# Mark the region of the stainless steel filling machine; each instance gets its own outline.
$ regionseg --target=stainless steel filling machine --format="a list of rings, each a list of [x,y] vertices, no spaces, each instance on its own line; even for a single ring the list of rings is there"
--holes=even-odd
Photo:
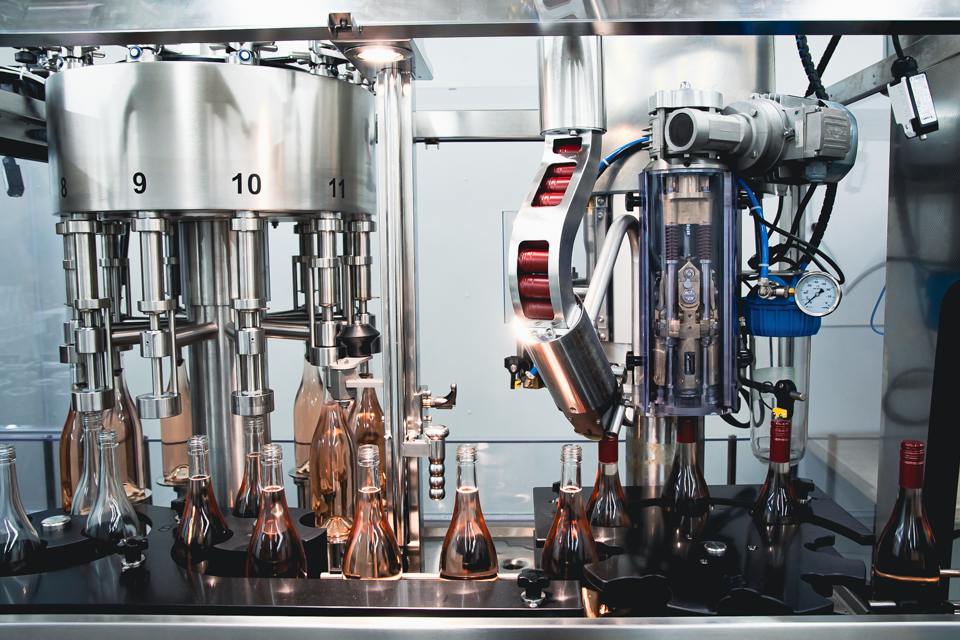
[[[960,27],[960,16],[946,3],[883,7],[866,18],[859,8],[777,2],[754,7],[669,2],[630,6],[538,2],[528,3],[315,6],[297,2],[277,7],[181,3],[156,13],[140,5],[31,3],[0,12],[0,45],[20,48],[25,66],[46,75],[44,102],[18,95],[0,114],[18,123],[0,132],[6,155],[48,160],[70,312],[59,357],[71,369],[71,408],[83,416],[112,406],[119,349],[137,346],[151,365],[152,389],[135,400],[141,419],[168,419],[182,412],[176,372],[180,350],[188,351],[193,431],[210,438],[210,476],[220,505],[231,507],[242,477],[244,424],[262,420],[267,442],[275,403],[268,376],[268,338],[302,340],[310,365],[321,367],[332,398],[349,404],[364,384],[382,385],[386,463],[385,508],[410,572],[397,584],[332,579],[258,581],[180,571],[156,542],[177,520],[165,504],[139,507],[153,534],[147,574],[130,572],[109,556],[61,570],[54,559],[30,574],[0,578],[0,622],[7,637],[32,637],[71,624],[73,634],[127,634],[129,625],[148,622],[146,635],[196,629],[216,635],[239,633],[437,634],[548,633],[567,623],[574,633],[806,634],[827,625],[851,634],[895,634],[907,627],[926,638],[944,636],[957,628],[951,618],[866,602],[864,565],[821,550],[834,533],[869,546],[875,536],[814,485],[800,483],[808,512],[800,554],[780,569],[810,591],[765,602],[763,593],[718,604],[686,588],[703,575],[656,564],[665,533],[656,502],[670,470],[680,420],[695,420],[702,458],[704,415],[729,415],[772,396],[796,408],[791,454],[795,463],[806,447],[806,394],[811,340],[823,313],[803,308],[799,292],[817,251],[791,253],[794,269],[777,270],[760,248],[750,296],[741,300],[745,241],[761,187],[795,210],[813,184],[835,189],[857,161],[858,125],[846,103],[896,84],[888,59],[810,98],[775,94],[773,33],[948,33]],[[616,553],[586,573],[588,585],[634,616],[566,621],[592,609],[576,581],[554,581],[542,607],[529,607],[513,576],[486,585],[437,580],[422,563],[424,528],[421,499],[444,499],[447,428],[433,423],[431,411],[454,408],[458,388],[434,397],[420,378],[414,144],[442,140],[543,140],[543,157],[506,239],[505,267],[518,349],[505,360],[512,387],[546,388],[576,433],[591,439],[624,435],[627,497],[642,521],[635,536],[603,539]],[[430,66],[414,37],[539,35],[539,114],[470,113],[457,120],[414,110],[414,80],[430,78]],[[293,308],[268,312],[270,272],[284,261],[267,253],[269,227],[294,223],[300,250],[292,259]],[[941,486],[932,500],[940,511],[955,504],[959,450],[934,407],[930,420],[931,473]],[[753,337],[776,335],[788,391],[754,382]],[[732,531],[758,491],[732,484],[710,492]],[[925,71],[960,51],[951,35],[907,43]],[[552,490],[531,487],[535,508],[534,541],[542,547],[556,503]],[[788,334],[764,332],[762,314],[781,303],[807,328]],[[907,135],[932,131],[912,88],[907,99]],[[133,308],[128,253],[139,239],[142,295]],[[770,458],[771,435],[750,411],[757,458]],[[311,38],[309,51],[269,57],[275,41]],[[93,64],[107,44],[128,47],[123,63]],[[614,267],[627,241],[631,284],[614,283]],[[574,245],[582,233],[588,273],[571,274]],[[379,356],[383,380],[364,383],[360,377]],[[618,81],[637,61],[647,70],[635,84]],[[170,44],[204,42],[199,55],[181,55]],[[699,562],[708,567],[725,554],[709,552]],[[824,266],[820,283],[840,288]],[[938,372],[953,355],[937,351]],[[795,614],[850,613],[826,619]],[[367,307],[379,296],[380,319]],[[628,152],[614,140],[635,140]],[[371,281],[379,262],[380,291]]]

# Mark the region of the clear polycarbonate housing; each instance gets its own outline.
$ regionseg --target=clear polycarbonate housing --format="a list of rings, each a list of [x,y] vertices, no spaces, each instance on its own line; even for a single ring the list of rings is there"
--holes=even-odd
[[[645,411],[653,415],[702,415],[735,411],[738,407],[736,355],[736,222],[735,191],[732,173],[717,168],[678,168],[643,172],[640,179],[642,199],[641,243],[640,324],[645,370],[639,382]]]

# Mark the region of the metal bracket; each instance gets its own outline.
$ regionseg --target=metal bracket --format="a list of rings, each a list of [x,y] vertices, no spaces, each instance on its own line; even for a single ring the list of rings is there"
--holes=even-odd
[[[328,17],[328,29],[333,39],[338,39],[340,32],[348,30],[352,32],[354,39],[359,39],[362,29],[352,17],[351,13],[330,13]]]

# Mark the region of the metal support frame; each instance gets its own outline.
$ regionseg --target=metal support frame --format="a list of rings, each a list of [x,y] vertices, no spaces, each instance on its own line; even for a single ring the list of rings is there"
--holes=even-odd
[[[416,265],[416,223],[413,140],[413,86],[410,75],[397,68],[384,68],[377,75],[377,110],[378,208],[380,224],[381,286],[383,323],[382,349],[384,379],[383,398],[386,438],[386,472],[393,482],[387,482],[386,508],[399,542],[407,549],[411,570],[419,567],[422,521],[422,513],[419,503],[419,458],[403,458],[402,446],[405,440],[416,437],[421,432],[421,411],[419,391],[419,344]]]
[[[662,0],[624,3],[572,3],[556,14],[539,3],[518,3],[513,0],[427,0],[420,2],[353,0],[324,1],[292,0],[282,3],[238,3],[227,0],[189,0],[165,5],[162,12],[147,4],[115,0],[70,4],[55,0],[38,0],[0,16],[0,46],[164,44],[187,42],[211,42],[333,39],[339,42],[362,40],[395,40],[427,37],[581,35],[748,35],[930,33],[960,32],[960,10],[952,0],[874,4],[867,12],[859,2],[837,3],[830,0],[811,0],[801,3],[790,0],[769,0],[763,3],[701,2],[694,0]]]

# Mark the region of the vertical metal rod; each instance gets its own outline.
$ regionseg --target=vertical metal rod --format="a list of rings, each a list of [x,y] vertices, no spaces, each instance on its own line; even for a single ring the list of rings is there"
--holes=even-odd
[[[732,434],[728,436],[727,447],[727,458],[726,481],[728,485],[736,485],[737,469],[737,436]]]
[[[56,467],[54,453],[54,436],[44,436],[42,444],[43,448],[43,455],[44,463],[46,503],[48,509],[52,509],[58,506],[57,494]]]
[[[378,72],[377,104],[378,208],[381,225],[381,293],[383,324],[384,409],[387,432],[388,509],[399,539],[406,549],[413,571],[420,563],[420,535],[422,524],[419,490],[419,462],[417,458],[404,459],[401,452],[404,438],[420,433],[421,412],[419,391],[416,259],[416,213],[414,205],[414,161],[412,127],[413,86],[410,75],[394,67]]]

